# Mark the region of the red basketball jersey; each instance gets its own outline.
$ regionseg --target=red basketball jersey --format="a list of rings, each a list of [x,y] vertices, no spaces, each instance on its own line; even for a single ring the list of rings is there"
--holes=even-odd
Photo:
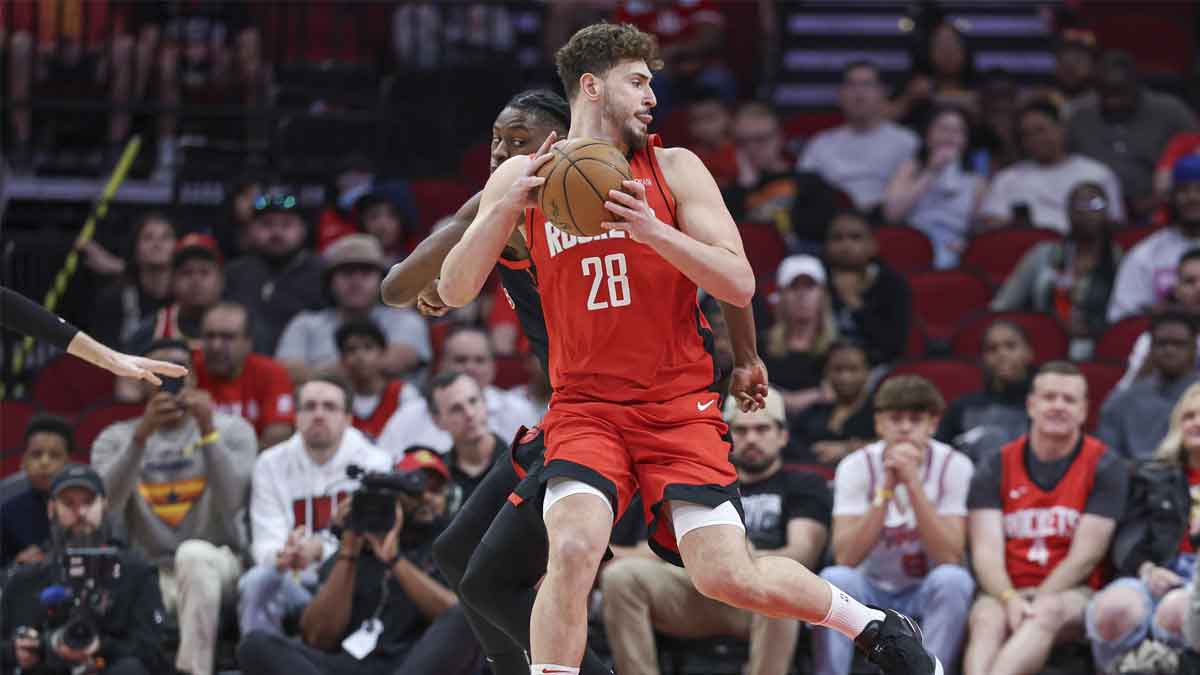
[[[1043,491],[1029,478],[1024,459],[1027,437],[1023,436],[1002,448],[1002,478],[1001,482],[1007,571],[1016,589],[1037,586],[1066,556],[1094,483],[1096,467],[1106,448],[1102,442],[1090,436],[1084,436],[1081,450],[1064,476],[1051,491]],[[1087,580],[1089,586],[1099,589],[1103,582],[1103,566],[1097,565]]]
[[[575,237],[552,226],[537,208],[526,212],[526,234],[538,284],[549,340],[550,377],[556,401],[660,402],[712,388],[718,378],[711,330],[699,307],[696,285],[648,245],[637,243],[620,231],[593,237]],[[650,135],[646,147],[633,154],[630,163],[633,177],[645,186],[648,203],[662,222],[676,227],[675,200],[656,160],[654,148],[662,145],[657,135]]]

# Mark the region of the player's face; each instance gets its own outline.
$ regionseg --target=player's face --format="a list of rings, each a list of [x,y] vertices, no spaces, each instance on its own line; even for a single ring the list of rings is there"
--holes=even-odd
[[[1027,411],[1031,419],[1031,430],[1050,436],[1068,436],[1080,430],[1087,417],[1087,393],[1086,380],[1081,376],[1047,373],[1035,377],[1032,391],[1027,400]]]
[[[68,460],[67,440],[57,433],[47,432],[36,432],[29,437],[22,459],[22,466],[32,487],[41,492],[47,492],[53,479],[65,466]]]
[[[335,304],[340,308],[358,311],[363,311],[375,306],[383,273],[378,268],[368,265],[346,265],[333,272],[330,278],[330,286]]]
[[[1180,224],[1190,228],[1200,227],[1200,181],[1190,181],[1177,186],[1173,191],[1173,200],[1175,207],[1177,219]]]
[[[889,446],[904,442],[909,442],[923,448],[927,445],[937,425],[938,418],[926,411],[904,410],[887,410],[878,412],[875,416],[875,424],[877,433]]]
[[[869,373],[869,366],[865,353],[858,349],[841,348],[832,354],[826,367],[827,376],[836,396],[839,401],[854,401],[861,395],[866,385]]]
[[[141,229],[136,246],[136,257],[139,264],[145,265],[164,266],[169,264],[176,239],[173,228],[167,223],[162,221],[151,221]]]
[[[493,125],[490,156],[489,173],[494,172],[501,164],[512,156],[530,154],[538,149],[552,130],[557,130],[560,136],[564,136],[565,132],[544,123],[538,115],[512,107],[506,107],[500,112]]]
[[[1187,396],[1180,404],[1179,419],[1179,425],[1182,436],[1182,442],[1184,449],[1190,453],[1200,452],[1200,395]]]
[[[222,377],[232,377],[240,370],[251,348],[251,338],[246,332],[246,317],[243,311],[231,308],[219,308],[206,313],[202,328],[202,337],[206,368],[210,373]]]
[[[488,426],[487,411],[482,392],[478,384],[471,377],[460,377],[450,385],[434,392],[435,410],[432,411],[435,423],[449,434],[456,443],[476,443],[490,433]]]
[[[1169,378],[1177,378],[1191,371],[1195,362],[1196,350],[1196,340],[1194,334],[1182,323],[1170,322],[1158,325],[1153,331],[1149,359],[1155,369],[1163,376]]]
[[[378,369],[378,365],[384,350],[371,338],[364,335],[353,335],[346,339],[341,355],[342,362],[350,376],[356,379],[365,379],[367,375]]]
[[[181,263],[173,273],[173,293],[177,302],[185,308],[201,308],[211,306],[219,301],[223,288],[223,280],[220,268],[215,261],[201,258],[192,258]]]
[[[92,534],[98,530],[103,518],[105,499],[85,487],[70,487],[61,490],[50,503],[51,518],[72,537],[82,537]]]
[[[316,450],[327,450],[340,444],[342,436],[350,422],[350,417],[342,389],[332,383],[321,381],[314,381],[305,384],[299,391],[299,405],[297,413],[297,426],[307,447]]]
[[[1191,259],[1181,265],[1178,271],[1178,276],[1173,293],[1176,301],[1184,307],[1193,309],[1200,308],[1200,259]]]
[[[995,378],[1006,383],[1016,383],[1026,379],[1033,356],[1032,351],[1022,336],[1010,326],[1003,324],[997,324],[986,333],[984,338],[982,359],[986,370]]]
[[[750,413],[739,413],[730,426],[733,447],[732,460],[736,466],[752,473],[760,473],[778,461],[788,441],[788,430],[762,410]]]
[[[493,383],[495,376],[495,362],[492,350],[486,335],[473,331],[464,331],[454,335],[447,340],[445,345],[442,370],[463,372],[470,376],[483,388]]]
[[[617,64],[603,77],[603,110],[605,119],[619,134],[619,140],[634,151],[645,147],[652,119],[651,110],[656,106],[657,101],[650,84],[652,76],[645,62],[641,60],[628,60]]]

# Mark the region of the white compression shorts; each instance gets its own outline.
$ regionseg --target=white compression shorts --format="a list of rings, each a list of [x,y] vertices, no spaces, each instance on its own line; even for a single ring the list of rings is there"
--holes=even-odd
[[[676,541],[682,540],[683,536],[695,529],[712,525],[731,525],[744,530],[745,526],[737,510],[731,501],[723,502],[716,507],[712,507],[673,499],[670,503]],[[543,518],[555,503],[568,496],[576,494],[592,494],[605,502],[612,514],[612,504],[603,492],[591,485],[575,479],[561,477],[552,479],[547,483],[543,509]]]

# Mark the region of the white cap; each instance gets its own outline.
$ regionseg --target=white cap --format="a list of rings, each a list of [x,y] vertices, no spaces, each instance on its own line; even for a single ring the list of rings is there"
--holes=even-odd
[[[784,427],[788,426],[786,411],[782,393],[773,386],[768,386],[768,393],[765,399],[765,408],[759,411]],[[724,409],[723,415],[726,422],[732,424],[742,413],[736,397],[728,395]]]
[[[807,276],[814,280],[818,285],[823,285],[826,281],[825,269],[820,260],[810,255],[803,254],[786,257],[780,264],[777,271],[777,284],[779,288],[785,288],[789,286],[800,276]]]

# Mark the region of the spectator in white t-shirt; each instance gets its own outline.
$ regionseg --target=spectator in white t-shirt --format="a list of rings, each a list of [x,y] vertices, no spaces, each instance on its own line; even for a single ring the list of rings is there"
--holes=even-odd
[[[1174,308],[1193,315],[1200,315],[1200,248],[1194,248],[1183,254],[1178,263],[1176,281],[1171,295],[1175,303]],[[1117,386],[1117,390],[1125,389],[1143,376],[1149,375],[1153,370],[1148,361],[1151,345],[1151,331],[1147,330],[1137,338],[1129,355],[1127,369]],[[1200,357],[1194,368],[1200,373]],[[1196,344],[1200,354],[1200,338]]]
[[[1200,247],[1200,155],[1192,154],[1177,160],[1172,171],[1172,190],[1170,206],[1172,224],[1140,241],[1122,260],[1108,308],[1108,320],[1112,322],[1150,310],[1166,301],[1176,282],[1177,267],[1183,254],[1192,249]]]
[[[974,469],[968,457],[931,438],[945,405],[935,386],[920,376],[897,376],[886,381],[875,396],[876,430],[882,439],[847,456],[839,465],[835,476],[832,547],[836,565],[823,569],[821,576],[865,604],[893,608],[919,619],[927,648],[953,673],[962,645],[975,582],[963,563],[966,541],[967,492]],[[818,675],[839,675],[850,671],[854,647],[848,639],[825,628],[814,628],[814,672]]]
[[[1057,108],[1050,101],[1036,100],[1025,105],[1019,113],[1018,131],[1026,158],[996,175],[980,207],[980,220],[988,226],[1029,225],[1056,230],[1065,234],[1069,231],[1068,197],[1072,189],[1080,182],[1094,182],[1101,186],[1109,198],[1109,215],[1113,222],[1123,222],[1125,213],[1120,185],[1114,173],[1107,167],[1091,158],[1067,153],[1064,128]]]
[[[817,134],[806,147],[799,161],[799,170],[816,172],[827,181],[847,193],[853,200],[857,209],[867,213],[883,202],[886,187],[896,170],[916,153],[920,141],[913,132],[886,119],[886,98],[878,67],[866,61],[856,61],[846,66],[839,94],[846,124]]]
[[[340,358],[335,339],[336,330],[344,322],[353,319],[369,318],[382,328],[389,343],[381,363],[383,371],[390,376],[399,376],[430,360],[431,350],[428,328],[423,318],[414,310],[384,306],[380,300],[380,285],[389,263],[378,240],[368,233],[343,236],[326,249],[325,285],[334,303],[334,307],[316,311],[302,311],[288,323],[280,338],[274,357],[287,367],[295,382],[304,382],[317,374],[340,373]]]
[[[533,427],[540,417],[528,399],[516,392],[503,390],[493,386],[496,373],[495,357],[489,335],[481,329],[471,326],[461,326],[451,331],[444,344],[443,353],[438,368],[439,372],[458,371],[470,375],[482,387],[490,429],[506,442],[510,442],[521,426]],[[401,395],[402,405],[384,427],[377,440],[379,447],[397,456],[410,445],[419,445],[433,449],[440,453],[447,453],[453,444],[450,435],[436,424],[429,410],[426,399],[409,384]]]

